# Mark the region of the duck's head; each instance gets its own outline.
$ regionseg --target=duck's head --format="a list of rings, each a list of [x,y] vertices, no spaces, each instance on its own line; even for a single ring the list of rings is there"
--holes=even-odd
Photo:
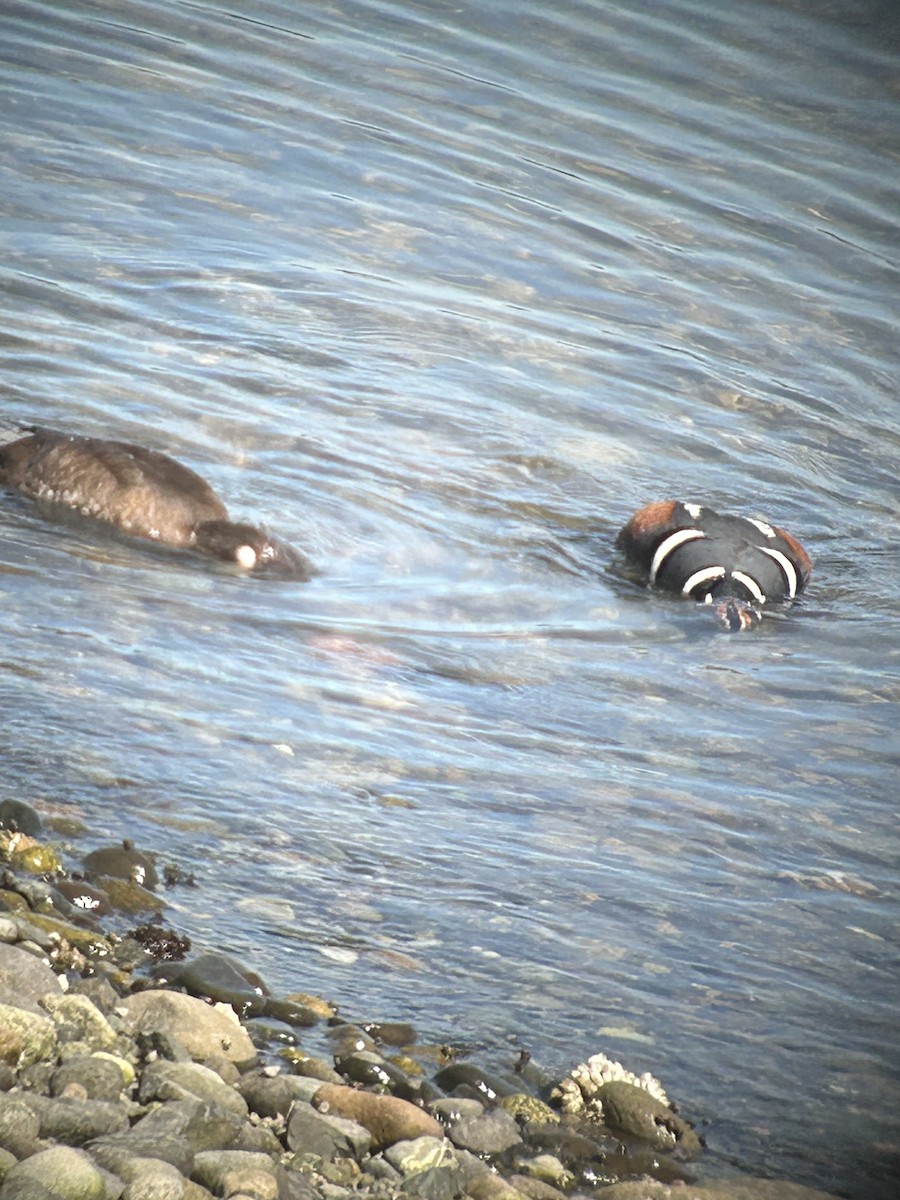
[[[224,520],[213,520],[198,524],[193,531],[193,546],[200,552],[236,565],[244,570],[273,575],[283,579],[307,580],[315,573],[312,564],[304,555],[289,544],[269,534],[266,530],[249,524]]]

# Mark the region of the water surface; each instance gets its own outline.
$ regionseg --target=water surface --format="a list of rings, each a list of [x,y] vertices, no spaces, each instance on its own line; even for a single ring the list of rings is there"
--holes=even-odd
[[[304,547],[322,571],[309,585],[252,580],[47,516],[15,496],[0,506],[1,755],[5,793],[85,817],[95,840],[130,836],[197,871],[200,888],[173,894],[175,920],[197,943],[244,953],[276,989],[322,991],[351,1015],[413,1019],[423,1037],[464,1042],[502,1063],[521,1045],[559,1073],[599,1048],[660,1076],[685,1113],[706,1122],[709,1167],[778,1175],[863,1198],[887,1196],[899,1137],[896,1039],[898,624],[898,16],[892,5],[657,3],[305,3],[24,3],[0,17],[3,416],[143,442],[200,469],[234,510]],[[721,636],[695,607],[649,595],[623,578],[611,541],[631,510],[668,495],[774,518],[802,538],[816,558],[812,587],[796,610],[747,637]]]

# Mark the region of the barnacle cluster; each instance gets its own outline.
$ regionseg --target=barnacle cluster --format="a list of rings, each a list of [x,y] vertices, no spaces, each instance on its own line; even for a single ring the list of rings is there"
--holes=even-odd
[[[599,1092],[604,1085],[614,1082],[625,1082],[642,1089],[667,1106],[671,1106],[661,1083],[647,1071],[639,1077],[602,1053],[597,1053],[578,1066],[554,1088],[551,1097],[566,1113],[581,1114],[599,1122],[603,1121],[603,1107]]]

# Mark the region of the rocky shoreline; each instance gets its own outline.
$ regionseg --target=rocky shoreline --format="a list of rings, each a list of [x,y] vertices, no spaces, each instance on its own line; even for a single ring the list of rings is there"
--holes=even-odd
[[[702,1179],[702,1141],[650,1075],[639,1077],[599,1053],[561,1080],[544,1079],[524,1057],[508,1071],[489,1071],[444,1047],[422,1046],[409,1024],[345,1021],[323,1000],[311,995],[271,996],[259,978],[224,954],[191,952],[189,941],[164,924],[158,863],[128,844],[95,851],[68,871],[35,809],[18,801],[0,802],[0,1200],[345,1200],[360,1196],[377,1200],[565,1200],[572,1196],[618,1200],[827,1200],[828,1194],[796,1184],[750,1178]],[[305,1052],[302,1032],[318,1022],[324,1026],[330,1058]],[[191,884],[172,866],[161,873],[168,884]]]

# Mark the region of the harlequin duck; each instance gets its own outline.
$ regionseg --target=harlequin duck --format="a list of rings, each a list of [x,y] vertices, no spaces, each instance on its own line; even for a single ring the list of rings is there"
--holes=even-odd
[[[633,515],[619,533],[616,542],[631,563],[645,574],[650,584],[715,606],[717,621],[728,630],[751,629],[760,622],[763,606],[793,599],[805,586],[811,574],[812,562],[804,547],[789,533],[764,521],[719,513],[699,504],[668,500],[648,504]]]
[[[231,522],[224,504],[202,477],[164,454],[124,442],[59,433],[42,427],[20,426],[28,435],[0,445],[0,483],[15,488],[33,499],[61,505],[114,526],[126,534],[200,552],[248,570],[262,570],[293,579],[308,579],[313,572],[310,562],[298,550],[253,525]]]

